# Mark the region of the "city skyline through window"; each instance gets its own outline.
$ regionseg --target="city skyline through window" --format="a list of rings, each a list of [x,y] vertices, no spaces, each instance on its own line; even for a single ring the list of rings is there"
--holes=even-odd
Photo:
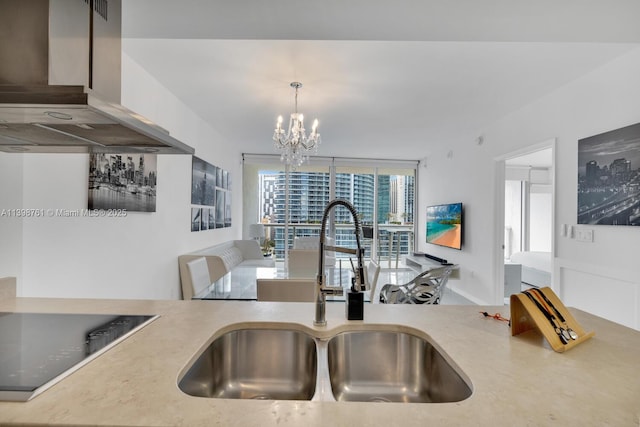
[[[268,226],[267,238],[274,241],[276,259],[283,259],[286,247],[291,247],[294,237],[319,235],[324,210],[329,201],[336,198],[347,200],[355,207],[362,225],[375,227],[378,239],[363,239],[367,258],[373,255],[373,240],[378,243],[377,258],[390,256],[392,250],[404,255],[413,252],[413,229],[415,206],[415,169],[386,171],[372,167],[368,168],[336,167],[311,167],[307,169],[303,166],[294,172],[289,172],[289,217],[287,223],[286,212],[286,191],[287,175],[284,168],[268,167],[258,168],[257,175],[258,207],[257,211],[258,221]],[[339,207],[332,212],[328,227],[329,234],[335,237],[337,246],[356,247],[352,218],[348,211]],[[288,238],[285,239],[285,223],[288,227]]]

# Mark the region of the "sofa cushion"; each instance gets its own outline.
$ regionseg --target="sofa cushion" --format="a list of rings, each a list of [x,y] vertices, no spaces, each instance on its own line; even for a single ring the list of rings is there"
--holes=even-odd
[[[238,266],[249,267],[274,267],[275,263],[273,259],[269,258],[265,258],[263,259],[246,259],[239,264]]]
[[[226,249],[219,255],[223,262],[228,273],[236,266],[242,262],[243,260],[242,252],[236,246]]]
[[[193,254],[206,256],[209,255],[213,255],[218,256],[222,254],[226,250],[235,247],[234,241],[228,241],[216,245],[211,247],[205,248],[191,253]]]
[[[262,251],[259,244],[257,240],[234,240],[232,244],[242,252],[242,256],[244,260],[250,259],[259,260],[263,258]]]

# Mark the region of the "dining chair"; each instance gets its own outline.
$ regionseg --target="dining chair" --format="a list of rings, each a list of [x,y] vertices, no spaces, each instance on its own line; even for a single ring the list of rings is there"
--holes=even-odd
[[[315,302],[316,281],[313,279],[257,279],[257,301],[301,302]]]
[[[387,284],[382,287],[380,294],[380,302],[394,304],[439,304],[441,300],[445,287],[454,266],[444,266],[425,271],[419,274],[413,279],[407,283],[400,285]]]
[[[186,263],[187,268],[191,281],[191,289],[183,289],[184,299],[191,299],[192,297],[211,285],[210,274],[206,259],[204,257],[200,257]]]
[[[319,251],[319,236],[295,236],[293,244],[293,249],[314,250]],[[325,251],[325,266],[335,266],[336,262],[336,257],[334,252],[330,251]],[[335,242],[333,238],[326,236],[325,239],[325,245],[333,246]],[[316,262],[317,264],[317,257]]]
[[[373,303],[375,302],[375,293],[378,279],[380,271],[380,266],[375,260],[370,260],[367,266],[367,278],[370,291],[369,298],[370,296],[370,302]]]
[[[315,278],[318,272],[318,258],[319,256],[318,249],[290,249],[288,254],[287,267],[288,278]]]

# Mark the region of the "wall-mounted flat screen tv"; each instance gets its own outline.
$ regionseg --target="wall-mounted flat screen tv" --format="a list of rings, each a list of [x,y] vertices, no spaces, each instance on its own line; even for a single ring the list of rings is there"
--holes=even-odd
[[[462,203],[455,203],[451,204],[436,205],[427,207],[426,231],[426,242],[460,250],[462,246],[463,226],[463,207]]]

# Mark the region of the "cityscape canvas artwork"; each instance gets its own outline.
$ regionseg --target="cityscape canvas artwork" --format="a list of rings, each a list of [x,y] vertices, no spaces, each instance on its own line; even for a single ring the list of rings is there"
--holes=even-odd
[[[225,201],[230,202],[230,173],[222,168],[213,165],[193,155],[192,160],[191,213],[191,231],[201,231],[227,227],[231,227],[231,212],[230,205],[225,210]]]
[[[578,224],[623,225],[640,226],[640,122],[626,127],[578,140]]]
[[[98,153],[89,155],[88,204],[88,209],[107,210],[120,209],[128,211],[156,212],[157,154],[116,154]]]

